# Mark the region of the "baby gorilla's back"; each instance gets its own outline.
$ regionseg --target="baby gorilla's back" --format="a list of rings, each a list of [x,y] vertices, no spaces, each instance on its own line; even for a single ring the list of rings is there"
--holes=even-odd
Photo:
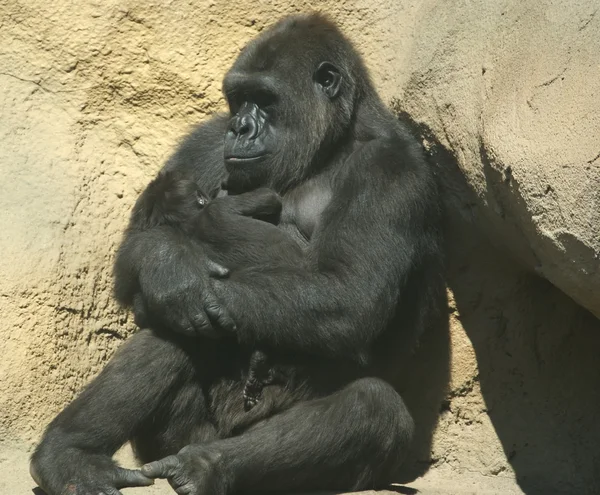
[[[233,272],[242,268],[275,268],[283,263],[289,264],[302,261],[302,249],[292,236],[284,232],[275,225],[279,220],[282,205],[280,197],[274,191],[264,188],[238,195],[222,197],[212,200],[191,180],[182,178],[178,174],[169,171],[161,173],[148,187],[138,200],[132,214],[144,229],[165,225],[181,230],[200,242],[208,258],[222,265]]]

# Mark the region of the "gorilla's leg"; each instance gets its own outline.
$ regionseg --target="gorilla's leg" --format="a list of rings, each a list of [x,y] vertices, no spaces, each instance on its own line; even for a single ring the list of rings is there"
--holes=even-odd
[[[143,462],[149,462],[175,453],[191,443],[202,443],[209,442],[217,438],[216,426],[208,421],[209,413],[206,398],[197,380],[193,379],[175,388],[165,397],[157,411],[140,426],[131,440],[132,446],[137,457]]]
[[[30,471],[36,482],[51,495],[66,493],[117,495],[120,487],[146,485],[152,483],[137,471],[123,469],[116,466],[111,459],[116,450],[128,440],[142,434],[153,434],[158,443],[152,452],[162,455],[175,452],[194,438],[194,425],[201,427],[206,409],[193,357],[187,354],[177,342],[161,338],[148,331],[141,331],[130,338],[118,351],[98,377],[93,380],[84,391],[51,422],[32,457]],[[140,444],[137,448],[147,461],[150,457],[150,451]]]
[[[144,466],[141,471],[150,477],[167,477],[178,493],[185,495],[223,494],[235,491],[258,490],[339,490],[348,491],[382,487],[388,481],[405,456],[413,434],[413,421],[400,396],[385,382],[372,378],[359,379],[331,396],[301,403],[256,425],[240,436],[216,441],[210,444],[188,446],[178,454]]]

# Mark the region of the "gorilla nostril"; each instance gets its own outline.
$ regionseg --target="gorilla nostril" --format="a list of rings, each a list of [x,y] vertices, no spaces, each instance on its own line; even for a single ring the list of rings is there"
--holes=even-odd
[[[256,137],[258,127],[254,119],[250,115],[245,115],[235,121],[232,127],[233,132],[235,133],[237,137],[243,137],[247,139],[252,139]]]

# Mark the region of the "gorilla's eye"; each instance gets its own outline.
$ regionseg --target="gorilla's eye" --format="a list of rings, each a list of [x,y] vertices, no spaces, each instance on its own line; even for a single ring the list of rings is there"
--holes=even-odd
[[[198,191],[196,191],[196,199],[198,204],[202,209],[208,202],[208,201],[206,197],[201,193]]]
[[[256,103],[258,107],[264,110],[271,107],[276,103],[276,99],[275,95],[267,91],[257,91],[249,98]]]
[[[322,62],[317,69],[314,75],[314,79],[315,81],[329,98],[333,98],[338,94],[341,82],[341,75],[338,69],[332,64],[328,62]]]
[[[231,114],[233,115],[237,114],[242,106],[247,103],[258,106],[262,110],[267,111],[272,109],[277,102],[277,96],[269,91],[263,90],[242,90],[230,91],[226,96],[230,109]]]

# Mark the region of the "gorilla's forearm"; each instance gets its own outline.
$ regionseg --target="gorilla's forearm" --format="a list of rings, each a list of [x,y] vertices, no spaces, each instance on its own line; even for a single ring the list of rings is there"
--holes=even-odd
[[[211,261],[200,245],[187,238],[184,234],[166,226],[142,231],[130,232],[121,246],[115,266],[115,294],[121,303],[127,305],[134,303],[133,307],[137,323],[171,330],[185,335],[218,338],[234,329],[233,321],[220,309],[209,284],[209,275],[218,277],[226,274],[227,270]]]
[[[147,187],[137,200],[126,232],[118,252],[114,269],[115,281],[115,295],[122,304],[130,305],[134,294],[139,291],[139,277],[146,267],[151,270],[159,263],[186,262],[186,258],[196,256],[192,240],[184,237],[177,230],[164,225],[146,230],[145,215],[140,215],[137,210],[151,210],[156,200]],[[217,115],[209,120],[199,125],[182,141],[177,149],[164,166],[160,172],[177,172],[178,176],[195,182],[208,194],[215,195],[225,174],[223,163],[223,149],[222,138],[228,119],[222,115]]]
[[[417,200],[420,189],[415,187],[415,179],[408,178],[403,182],[391,177],[375,187],[352,177],[322,215],[318,230],[306,254],[305,264],[267,269],[258,267],[233,273],[230,279],[216,282],[214,288],[216,296],[238,326],[237,333],[239,340],[245,342],[266,342],[275,347],[329,356],[353,358],[362,361],[368,358],[371,345],[386,328],[398,308],[398,303],[414,297],[406,291],[414,272],[436,249],[434,224],[421,232],[421,218],[425,213]],[[394,180],[398,181],[397,187],[390,187]],[[370,211],[373,216],[365,216],[364,211]]]
[[[173,229],[166,226],[163,226],[144,231],[139,231],[131,229],[127,231],[117,253],[114,269],[114,285],[115,296],[120,303],[127,306],[132,304],[133,296],[141,290],[140,275],[145,275],[144,272],[155,271],[160,267],[164,268],[166,274],[170,270],[176,271],[173,265],[188,264],[192,266],[197,263],[197,252],[192,251],[192,241],[187,239]],[[189,263],[184,262],[189,258]]]
[[[273,272],[263,269],[244,270],[236,273],[229,279],[213,283],[215,294],[237,325],[236,333],[240,342],[249,343],[264,342],[277,348],[292,350],[330,357],[351,359],[361,362],[367,361],[370,345],[384,329],[393,315],[394,305],[398,297],[400,283],[395,274],[391,273],[394,280],[390,285],[360,272],[352,276],[341,278],[332,274],[295,268],[285,269],[278,268]]]

